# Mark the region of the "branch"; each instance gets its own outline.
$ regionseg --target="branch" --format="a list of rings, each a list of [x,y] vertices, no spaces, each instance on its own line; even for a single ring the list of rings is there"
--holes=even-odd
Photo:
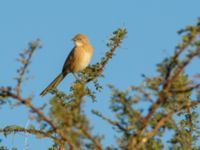
[[[32,104],[31,105],[30,98],[24,99],[19,95],[16,94],[9,91],[6,91],[6,88],[0,88],[0,95],[1,97],[3,92],[3,95],[7,95],[7,97],[10,97],[18,101],[22,104],[29,108],[30,108],[30,110],[38,115],[38,117],[49,125],[50,125],[53,130],[53,131],[57,132],[61,137],[63,141],[64,140],[71,148],[72,149],[74,149],[74,146],[62,131],[59,130],[56,126],[49,118],[44,115],[42,111],[41,111]]]
[[[119,125],[121,124],[116,121],[114,121],[104,116],[99,112],[95,110],[92,110],[92,113],[96,115],[106,121],[110,124],[117,127],[119,129],[125,132],[126,133],[129,131],[121,125]]]
[[[192,148],[192,141],[193,127],[193,117],[189,106],[187,109],[187,112],[189,116],[189,120],[188,124],[189,130],[189,134],[190,138],[187,139],[187,143],[190,148]]]
[[[56,130],[56,126],[51,122],[51,120],[44,115],[43,112],[42,112],[31,104],[30,99],[30,98],[23,99],[20,95],[19,93],[19,95],[11,92],[7,90],[9,89],[7,88],[0,88],[0,96],[7,95],[7,97],[10,97],[18,101],[22,104],[28,107],[39,116],[40,119],[46,122],[51,126],[53,130]]]
[[[40,130],[32,129],[27,129],[20,127],[13,128],[13,127],[11,128],[7,127],[3,129],[0,129],[0,132],[5,134],[13,132],[22,132],[31,134],[36,135],[42,135],[44,137],[53,139],[54,141],[58,143],[63,144],[61,141],[63,140],[59,139],[56,137],[52,135],[50,134],[52,133],[45,132]]]
[[[200,48],[197,49],[197,50],[189,55],[187,60],[184,62],[182,66],[180,66],[173,76],[172,75],[171,79],[167,80],[163,86],[163,88],[161,92],[160,93],[159,97],[155,103],[154,103],[150,109],[149,113],[148,114],[142,121],[141,132],[143,132],[145,127],[146,127],[148,122],[154,113],[160,105],[161,104],[165,102],[166,101],[165,92],[167,92],[169,89],[171,85],[184,70],[188,64],[192,61],[193,58],[199,55]]]
[[[24,51],[26,52],[20,54],[20,59],[17,59],[24,65],[18,71],[19,75],[17,79],[17,84],[15,88],[5,87],[7,88],[1,87],[0,88],[0,98],[12,98],[17,101],[21,103],[20,104],[24,105],[28,108],[34,113],[38,116],[38,119],[46,123],[49,125],[53,132],[51,133],[54,133],[58,135],[62,141],[62,145],[59,146],[63,146],[65,143],[69,145],[69,149],[76,149],[76,145],[70,140],[70,136],[68,140],[68,138],[67,134],[61,129],[58,128],[56,123],[54,123],[51,119],[44,115],[44,114],[40,109],[35,107],[31,102],[32,99],[30,97],[24,98],[21,94],[21,85],[25,75],[30,65],[31,60],[34,52],[39,46],[39,45],[38,41],[31,43],[29,49]],[[95,79],[102,74],[102,72],[108,62],[112,57],[117,48],[119,47],[122,41],[126,34],[127,33],[125,29],[121,28],[119,29],[113,33],[113,37],[110,40],[109,44],[110,50],[107,52],[105,57],[103,57],[100,65],[98,63],[94,65],[92,69],[98,70],[95,75],[91,76],[86,74],[86,77],[90,77],[85,80],[88,82]],[[101,150],[103,149],[100,142],[92,136],[89,132],[85,130],[81,132],[96,145],[97,149]],[[21,133],[22,132],[26,130],[21,129]],[[27,130],[27,132],[31,132],[31,130]],[[13,89],[17,89],[14,92]],[[96,66],[101,66],[99,67],[95,68],[97,67]],[[79,98],[82,97],[81,95]]]
[[[187,65],[189,65],[193,58],[199,55],[200,51],[200,47],[194,52],[192,52],[189,56],[188,54],[188,59],[184,62],[182,66],[178,68],[178,69],[172,77],[171,79],[167,80],[165,84],[163,86],[163,90],[168,90],[173,82],[176,80],[179,75],[183,72]]]
[[[181,90],[177,90],[176,88],[176,90],[170,89],[170,92],[179,94],[180,93],[186,93],[192,91],[192,90],[200,88],[200,84],[195,84],[197,85],[194,85],[185,89]]]
[[[169,120],[173,114],[174,113],[170,113],[168,114],[164,116],[162,116],[164,117],[160,119],[154,128],[151,132],[146,133],[146,136],[143,138],[142,139],[140,144],[139,145],[141,146],[145,143],[151,138],[156,135],[159,129],[163,126],[164,126],[165,122]],[[179,107],[179,111],[182,110],[186,109],[190,109],[192,107],[196,106],[200,104],[200,101],[194,101],[190,102],[188,104],[184,105],[180,108]],[[191,118],[190,117],[191,124],[189,124],[191,129],[190,128],[190,133],[192,137],[192,116],[190,116]]]
[[[101,75],[105,67],[108,62],[113,56],[114,55],[117,48],[119,47],[127,33],[126,29],[124,28],[120,28],[118,29],[114,32],[113,31],[113,35],[110,39],[107,45],[107,46],[111,48],[110,49],[107,53],[106,51],[105,57],[102,58],[100,63],[96,63],[95,65],[92,65],[90,69],[95,71],[94,72],[90,77],[87,77],[89,78],[85,81],[88,82],[89,82],[96,79],[97,77]]]
[[[183,50],[185,50],[190,46],[195,38],[195,36],[193,36],[190,32],[184,36],[183,39],[183,43],[178,45],[176,48],[176,50],[174,56],[172,58],[170,63],[166,66],[167,70],[166,77],[165,75],[165,80],[169,80],[167,79],[171,76],[171,72],[173,69],[171,68],[175,62],[176,64],[177,62],[178,57],[185,51]],[[184,29],[177,32],[180,34],[186,31],[190,31],[188,29]]]
[[[37,40],[31,43],[30,44],[29,49],[24,52],[24,54],[22,53],[20,54],[21,58],[19,59],[18,60],[22,62],[24,65],[19,71],[19,77],[17,79],[17,84],[16,89],[17,95],[20,95],[21,88],[21,84],[25,74],[27,71],[30,64],[31,60],[32,57],[34,52],[35,52],[38,47],[40,47],[40,41],[38,38]],[[25,57],[26,53],[28,55],[27,58],[25,58],[26,56]]]
[[[140,145],[144,144],[145,143],[151,138],[156,135],[158,131],[164,124],[171,116],[171,114],[167,114],[169,115],[162,116],[164,117],[160,119],[153,130],[152,131],[147,133],[145,137],[141,140],[141,144]]]
[[[94,143],[95,147],[99,150],[103,150],[102,146],[99,140],[94,137],[89,133],[87,129],[80,129],[79,134],[80,134],[86,137],[93,142],[91,143]]]

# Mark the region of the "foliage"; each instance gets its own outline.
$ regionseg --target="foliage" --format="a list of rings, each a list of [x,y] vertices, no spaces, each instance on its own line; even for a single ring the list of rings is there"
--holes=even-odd
[[[194,75],[195,79],[185,71],[195,58],[199,58],[200,54],[200,19],[197,24],[193,26],[189,26],[177,32],[182,36],[182,42],[178,44],[173,55],[165,59],[157,65],[157,76],[149,77],[143,74],[143,81],[139,86],[132,85],[125,90],[116,89],[111,83],[109,86],[111,93],[110,109],[116,117],[108,118],[101,112],[93,110],[93,114],[98,116],[112,126],[113,126],[117,134],[116,141],[118,145],[105,147],[102,143],[103,135],[94,135],[92,132],[92,126],[88,118],[83,111],[83,104],[86,97],[96,101],[96,92],[101,92],[102,87],[98,81],[101,77],[104,77],[103,72],[106,66],[113,56],[127,34],[126,29],[120,28],[114,32],[107,44],[109,49],[101,60],[95,64],[88,67],[82,72],[77,75],[79,79],[75,81],[68,92],[63,92],[55,89],[50,92],[54,95],[50,101],[50,107],[46,108],[45,106],[37,107],[32,103],[33,98],[30,96],[26,98],[21,93],[21,86],[29,67],[32,56],[36,49],[40,47],[40,42],[37,40],[29,45],[29,48],[20,54],[19,60],[23,66],[18,71],[17,86],[2,86],[0,89],[0,95],[1,105],[3,106],[9,98],[12,98],[17,105],[24,105],[31,111],[31,118],[37,124],[41,126],[38,130],[34,124],[28,128],[24,128],[16,125],[9,125],[1,129],[0,132],[7,136],[8,134],[22,132],[29,133],[35,135],[39,138],[48,138],[54,141],[53,145],[48,150],[61,149],[96,149],[101,150],[105,149],[110,150],[120,149],[131,150],[141,150],[146,149],[159,150],[167,147],[174,150],[179,149],[187,150],[200,148],[198,143],[200,134],[199,127],[199,113],[197,110],[199,103],[200,91],[198,82],[199,74]],[[169,131],[172,133],[166,144],[163,139]],[[94,88],[87,86],[89,82],[93,82]],[[46,115],[46,110],[49,110],[49,115]]]

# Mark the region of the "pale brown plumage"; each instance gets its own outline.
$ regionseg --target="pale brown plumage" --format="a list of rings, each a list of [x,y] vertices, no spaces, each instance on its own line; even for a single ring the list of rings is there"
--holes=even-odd
[[[75,46],[70,53],[67,58],[65,62],[61,73],[51,82],[49,86],[42,91],[40,95],[42,96],[46,95],[49,91],[57,87],[58,85],[64,78],[68,73],[73,73],[81,71],[87,67],[90,62],[91,58],[93,54],[93,48],[90,43],[88,39],[85,35],[81,34],[77,34],[73,39]]]

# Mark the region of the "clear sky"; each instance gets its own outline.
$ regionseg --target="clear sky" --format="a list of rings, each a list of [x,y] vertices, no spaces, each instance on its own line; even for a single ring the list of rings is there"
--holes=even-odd
[[[19,65],[16,61],[19,52],[27,47],[27,43],[38,38],[42,39],[43,47],[36,52],[30,67],[30,75],[33,79],[24,84],[23,95],[35,94],[34,102],[37,106],[48,101],[51,95],[42,98],[38,95],[41,91],[60,71],[67,55],[73,46],[71,39],[74,35],[81,32],[87,35],[95,48],[95,54],[92,63],[97,62],[107,49],[105,45],[112,32],[119,27],[126,27],[128,31],[128,35],[115,56],[106,68],[105,73],[105,78],[101,80],[103,86],[113,82],[117,88],[124,89],[130,85],[139,84],[142,79],[140,74],[152,75],[156,73],[155,65],[160,62],[163,58],[173,53],[175,45],[181,40],[176,31],[190,24],[195,24],[197,19],[200,15],[199,5],[200,7],[200,0],[169,0],[165,1],[161,0],[103,0],[99,1],[91,0],[61,0],[57,1],[49,0],[20,0],[16,1],[10,0],[0,0],[0,66],[1,70],[0,77],[0,86],[12,85],[16,82],[12,79],[16,74],[16,70]],[[108,110],[109,104],[109,91],[106,87],[102,93],[98,93],[97,102],[93,104],[89,98],[85,104],[85,110],[95,128],[94,133],[107,133],[105,144],[113,143],[114,141],[112,129],[109,125],[90,113],[90,109],[96,109],[108,116],[112,116]],[[10,124],[17,124],[25,127],[28,120],[27,111],[24,107],[19,107],[12,110],[8,107],[4,107],[0,109],[1,113],[0,118],[0,128]],[[10,148],[14,146],[20,149],[24,148],[24,134],[10,136],[3,141]],[[52,143],[46,140],[38,140],[33,136],[28,136],[29,149],[45,149]],[[58,88],[65,91],[74,80],[70,74]],[[197,71],[192,66],[191,71]],[[4,136],[0,135],[0,138]]]

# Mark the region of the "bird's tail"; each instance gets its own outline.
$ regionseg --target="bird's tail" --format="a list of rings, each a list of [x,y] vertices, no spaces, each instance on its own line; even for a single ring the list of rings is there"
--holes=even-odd
[[[39,94],[42,96],[46,95],[49,91],[57,87],[60,82],[64,79],[65,75],[64,76],[61,72],[49,85],[50,86],[48,86]]]

